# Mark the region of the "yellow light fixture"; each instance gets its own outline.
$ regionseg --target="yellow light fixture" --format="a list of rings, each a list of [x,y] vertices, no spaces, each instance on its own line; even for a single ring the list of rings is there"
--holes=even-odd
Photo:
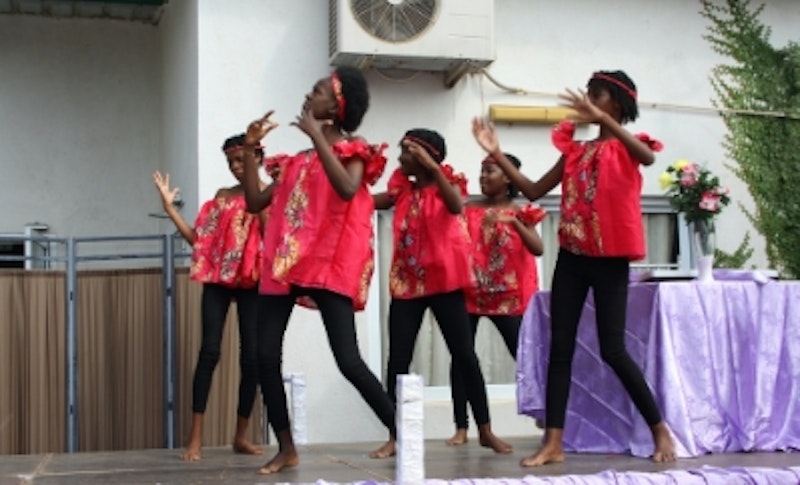
[[[490,105],[489,110],[489,119],[494,122],[519,123],[542,124],[554,124],[567,118],[576,112],[569,108],[557,106],[525,106],[503,105]]]

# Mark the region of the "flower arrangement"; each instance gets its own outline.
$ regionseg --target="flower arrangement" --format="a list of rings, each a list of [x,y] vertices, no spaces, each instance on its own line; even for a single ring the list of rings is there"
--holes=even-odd
[[[719,178],[711,173],[708,169],[687,160],[678,160],[670,166],[660,175],[659,180],[661,187],[670,198],[671,206],[678,211],[683,213],[687,223],[703,222],[711,223],[713,218],[730,202],[729,189],[720,185]]]

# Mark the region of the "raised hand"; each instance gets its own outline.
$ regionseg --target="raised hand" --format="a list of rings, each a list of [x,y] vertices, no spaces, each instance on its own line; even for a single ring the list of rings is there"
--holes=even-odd
[[[278,126],[279,124],[269,119],[274,112],[274,110],[270,110],[262,117],[252,122],[248,125],[245,137],[245,144],[252,146],[257,145],[266,135],[268,133]]]
[[[472,132],[475,139],[486,152],[490,154],[497,152],[499,149],[499,142],[495,130],[494,125],[490,122],[480,117],[474,117],[472,123]]]
[[[295,126],[298,128],[310,137],[321,134],[322,132],[322,127],[326,124],[330,124],[330,120],[319,120],[314,117],[312,110],[308,109],[301,112],[301,113],[291,125]]]
[[[158,190],[162,200],[162,204],[165,210],[173,207],[173,203],[179,193],[180,189],[176,187],[170,190],[169,181],[170,175],[167,173],[163,175],[157,170],[153,175],[153,180],[155,185]]]
[[[570,116],[570,119],[578,122],[591,123],[598,123],[605,113],[592,102],[587,94],[584,90],[580,89],[576,92],[566,88],[565,93],[558,95],[563,101],[561,105],[572,109],[576,111],[575,115]]]
[[[415,142],[408,140],[404,140],[403,144],[408,150],[423,167],[431,171],[436,171],[439,167],[439,165],[421,145]]]

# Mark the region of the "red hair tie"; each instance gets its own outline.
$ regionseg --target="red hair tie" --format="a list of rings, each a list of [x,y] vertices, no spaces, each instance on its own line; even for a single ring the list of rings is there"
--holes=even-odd
[[[403,141],[407,140],[420,145],[428,151],[428,152],[436,157],[440,157],[440,152],[433,146],[429,143],[419,138],[412,136],[404,136]]]
[[[594,72],[591,79],[597,79],[606,81],[616,85],[625,91],[632,99],[637,100],[637,92],[624,83],[619,80],[605,74],[598,72]]]
[[[331,75],[331,83],[334,96],[337,103],[338,110],[337,108],[336,118],[340,121],[344,121],[345,118],[346,102],[345,98],[342,92],[342,84],[338,74],[334,71]]]

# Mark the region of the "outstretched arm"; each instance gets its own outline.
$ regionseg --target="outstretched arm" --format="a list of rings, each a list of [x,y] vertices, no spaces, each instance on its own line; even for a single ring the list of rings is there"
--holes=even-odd
[[[382,210],[389,209],[394,206],[394,201],[388,192],[379,193],[373,194],[373,199],[376,210]]]
[[[475,117],[472,123],[472,129],[473,135],[479,144],[495,161],[509,179],[520,191],[527,198],[532,201],[537,200],[549,192],[561,182],[564,166],[562,157],[556,163],[545,175],[535,182],[530,179],[520,172],[518,168],[511,163],[500,148],[494,125],[483,118]]]
[[[195,236],[194,229],[186,222],[173,203],[180,189],[177,187],[170,189],[169,184],[169,174],[162,174],[157,170],[153,175],[153,180],[155,185],[158,190],[161,197],[163,209],[172,221],[182,236],[190,245],[194,244]]]
[[[648,145],[637,138],[631,133],[620,125],[615,119],[592,103],[588,95],[582,90],[574,91],[567,89],[565,93],[558,96],[564,101],[562,104],[575,110],[577,114],[574,118],[578,122],[596,123],[601,127],[601,131],[605,131],[622,142],[631,157],[643,165],[648,166],[653,164],[655,160],[655,155]]]
[[[244,159],[244,172],[243,183],[247,208],[248,212],[253,213],[259,213],[270,204],[272,197],[274,183],[264,188],[258,174],[258,168],[255,158],[255,149],[263,138],[271,131],[279,125],[268,118],[275,112],[271,109],[262,117],[254,121],[249,124],[245,136]]]

